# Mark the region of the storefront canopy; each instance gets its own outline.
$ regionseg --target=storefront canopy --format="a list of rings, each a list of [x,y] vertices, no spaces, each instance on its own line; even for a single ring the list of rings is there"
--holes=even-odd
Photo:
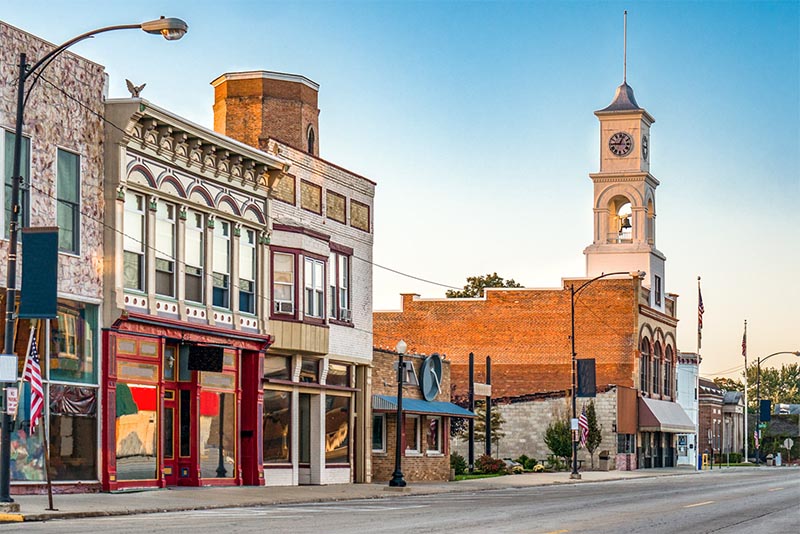
[[[473,418],[477,416],[472,412],[452,403],[437,401],[428,401],[420,399],[412,399],[403,397],[403,412],[415,414],[434,415],[457,417]],[[397,410],[397,396],[373,395],[372,406],[373,410],[387,412]]]
[[[639,398],[639,431],[651,432],[688,433],[696,433],[696,427],[684,410],[678,403],[645,398]]]

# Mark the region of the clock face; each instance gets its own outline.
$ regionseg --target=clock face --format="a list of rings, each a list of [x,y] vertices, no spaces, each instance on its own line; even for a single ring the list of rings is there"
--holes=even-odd
[[[649,150],[648,139],[646,135],[642,136],[641,144],[642,156],[644,160],[647,160]]]
[[[633,147],[633,142],[630,136],[624,132],[618,132],[613,134],[609,140],[609,148],[612,153],[617,156],[625,156],[629,154]]]

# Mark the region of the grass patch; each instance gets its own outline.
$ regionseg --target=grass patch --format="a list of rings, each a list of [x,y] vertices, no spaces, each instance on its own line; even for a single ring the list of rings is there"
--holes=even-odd
[[[470,474],[456,475],[455,479],[456,481],[476,479],[485,478],[489,478],[503,476],[506,474],[504,473],[493,473],[489,474],[477,473]]]

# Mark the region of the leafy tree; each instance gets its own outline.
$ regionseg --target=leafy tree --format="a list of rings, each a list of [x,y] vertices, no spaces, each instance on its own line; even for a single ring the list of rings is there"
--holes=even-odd
[[[449,290],[445,293],[447,298],[467,298],[482,297],[485,288],[510,287],[524,287],[512,279],[506,280],[495,273],[480,276],[468,277],[467,283],[462,290]]]
[[[476,417],[474,425],[475,442],[485,443],[486,429],[485,421],[486,415],[485,401],[477,401],[475,411]],[[501,430],[505,420],[499,410],[495,408],[491,413],[491,419],[490,423],[491,433],[491,441],[495,446],[495,450],[498,445],[500,440],[506,434]],[[461,437],[462,441],[469,441],[468,429],[465,426],[465,430]]]
[[[744,392],[744,386],[741,380],[734,380],[729,378],[723,377],[716,377],[712,380],[717,386],[726,391],[737,391]]]
[[[594,453],[602,441],[602,425],[598,424],[594,402],[592,399],[586,408],[586,412],[589,428],[586,444],[586,450],[590,453],[591,467],[593,470],[594,466]]]
[[[774,403],[788,403],[795,404],[800,403],[800,364],[792,363],[778,368],[761,366],[760,389],[760,399],[770,399]],[[748,386],[747,390],[749,410],[753,414],[757,409],[758,389],[758,377],[757,362],[753,362],[747,369]],[[728,391],[744,391],[743,380],[735,380],[719,377],[714,379],[715,384]],[[742,379],[744,378],[744,372],[741,373]]]
[[[566,461],[572,456],[572,445],[570,423],[568,419],[561,414],[554,414],[555,418],[550,423],[545,431],[544,440],[550,451],[556,456],[562,458]]]

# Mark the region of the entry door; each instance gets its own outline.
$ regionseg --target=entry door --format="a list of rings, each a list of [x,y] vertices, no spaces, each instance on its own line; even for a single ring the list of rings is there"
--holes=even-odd
[[[163,431],[163,441],[162,449],[163,453],[162,464],[162,468],[165,484],[168,486],[177,486],[178,480],[177,449],[177,407],[176,390],[164,388],[164,397],[163,422],[161,427]]]

